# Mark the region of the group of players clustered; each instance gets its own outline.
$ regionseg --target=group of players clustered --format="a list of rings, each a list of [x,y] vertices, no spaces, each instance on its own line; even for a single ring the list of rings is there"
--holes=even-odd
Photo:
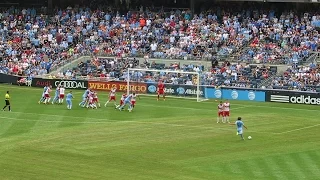
[[[49,103],[56,104],[62,104],[66,97],[67,109],[72,110],[72,101],[74,97],[71,90],[65,97],[65,88],[60,84],[56,89],[54,98],[51,100],[50,94],[52,90],[52,85],[44,87],[42,95],[38,103],[49,104]],[[136,99],[140,97],[136,93],[126,94],[122,94],[119,105],[116,104],[116,94],[117,88],[112,88],[109,94],[109,100],[105,104],[105,108],[109,102],[113,101],[116,109],[122,111],[127,105],[130,113],[136,105]],[[79,104],[79,106],[89,108],[96,109],[101,107],[100,104],[97,92],[92,90],[90,88],[86,90],[82,96],[82,100]],[[217,123],[230,123],[230,104],[227,99],[227,101],[223,103],[222,100],[218,105],[218,112]],[[241,120],[241,117],[238,117],[237,121],[231,125],[237,125],[237,135],[240,135],[242,140],[244,140],[242,133],[242,127],[247,128]],[[158,96],[157,100],[159,100],[161,94],[165,101],[165,96],[164,91],[165,87],[163,83],[159,82],[157,92],[158,92]]]
[[[42,95],[38,103],[49,104],[62,104],[63,102],[66,97],[67,109],[72,109],[72,101],[74,98],[72,91],[65,95],[65,89],[62,85],[58,85],[55,91],[55,95],[53,99],[52,100],[50,94],[52,90],[52,86],[50,85],[51,86],[46,86],[44,87]],[[116,109],[123,110],[127,105],[128,107],[128,111],[131,112],[135,106],[136,102],[136,99],[140,97],[135,93],[127,94],[122,94],[119,105],[116,104],[116,93],[117,89],[116,88],[112,88],[109,94],[109,99],[105,104],[105,108],[109,102],[113,101]],[[98,92],[91,90],[90,88],[86,90],[82,96],[82,100],[79,104],[79,106],[89,108],[96,109],[101,107],[98,96]],[[165,88],[163,83],[159,83],[158,86],[158,101],[161,94],[162,95],[164,100],[165,100],[164,88]]]

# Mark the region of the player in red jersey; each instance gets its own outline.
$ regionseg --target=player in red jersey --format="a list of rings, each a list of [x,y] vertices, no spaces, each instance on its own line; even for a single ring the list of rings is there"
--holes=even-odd
[[[223,103],[224,109],[224,121],[222,122],[226,123],[224,122],[230,123],[230,119],[229,121],[230,115],[230,104],[228,100],[227,99],[225,103]]]
[[[218,112],[217,123],[221,122],[220,121],[220,118],[222,123],[224,119],[224,106],[222,101],[221,100],[219,105],[218,103]]]
[[[109,99],[105,104],[105,108],[109,102],[114,101],[114,105],[116,106],[116,88],[112,88],[109,94]]]
[[[160,96],[161,94],[163,96],[163,100],[165,100],[165,95],[164,91],[165,87],[162,81],[160,80],[158,84],[158,89],[157,90],[158,94],[157,99],[159,102]]]

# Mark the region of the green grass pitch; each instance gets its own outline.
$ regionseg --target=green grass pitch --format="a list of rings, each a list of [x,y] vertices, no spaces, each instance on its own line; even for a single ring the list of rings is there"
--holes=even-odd
[[[252,140],[241,141],[236,134],[235,127],[225,124],[216,124],[216,117],[217,101],[207,101],[198,103],[194,100],[168,98],[167,101],[156,101],[154,97],[141,97],[132,113],[116,111],[112,104],[97,110],[89,110],[78,107],[83,91],[74,91],[75,98],[73,110],[67,110],[65,105],[50,105],[36,104],[41,95],[41,89],[4,85],[0,85],[1,100],[8,89],[11,95],[12,112],[5,111],[0,113],[0,174],[1,180],[51,180],[72,179],[130,180],[199,180],[203,179],[214,180],[263,180],[313,180],[320,179],[320,106],[231,101],[232,121],[240,115],[249,129],[245,131],[245,136],[252,136]],[[100,101],[105,102],[108,93],[100,92]]]

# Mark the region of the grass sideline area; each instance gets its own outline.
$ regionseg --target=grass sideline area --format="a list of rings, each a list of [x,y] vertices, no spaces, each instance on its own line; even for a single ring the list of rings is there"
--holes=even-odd
[[[231,114],[233,122],[238,116],[243,117],[244,122],[248,129],[244,132],[245,137],[252,136],[252,140],[241,141],[240,137],[236,136],[236,127],[228,125],[216,123],[216,111],[218,102],[211,100],[199,103],[194,100],[190,100],[169,98],[165,101],[158,101],[153,97],[146,97],[142,96],[133,112],[115,110],[113,104],[94,110],[78,107],[83,91],[74,91],[73,110],[67,110],[66,105],[45,105],[37,103],[42,93],[42,89],[4,85],[0,85],[0,95],[2,99],[8,89],[11,95],[12,112],[5,111],[0,113],[0,178],[6,180],[27,179],[38,180],[75,179],[154,180],[199,180],[203,179],[228,180],[232,179],[243,180],[299,180],[304,179],[315,180],[320,178],[320,143],[319,138],[320,118],[320,111],[319,106],[314,106],[290,104],[231,101]],[[107,92],[100,92],[99,98],[103,105],[107,97]]]

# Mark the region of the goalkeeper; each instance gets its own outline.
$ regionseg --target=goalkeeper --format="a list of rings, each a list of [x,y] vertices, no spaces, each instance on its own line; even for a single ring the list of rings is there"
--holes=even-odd
[[[165,100],[165,92],[164,91],[165,87],[164,83],[160,80],[158,84],[157,92],[158,92],[157,100],[159,101],[160,97],[161,94],[163,97],[164,102]]]

